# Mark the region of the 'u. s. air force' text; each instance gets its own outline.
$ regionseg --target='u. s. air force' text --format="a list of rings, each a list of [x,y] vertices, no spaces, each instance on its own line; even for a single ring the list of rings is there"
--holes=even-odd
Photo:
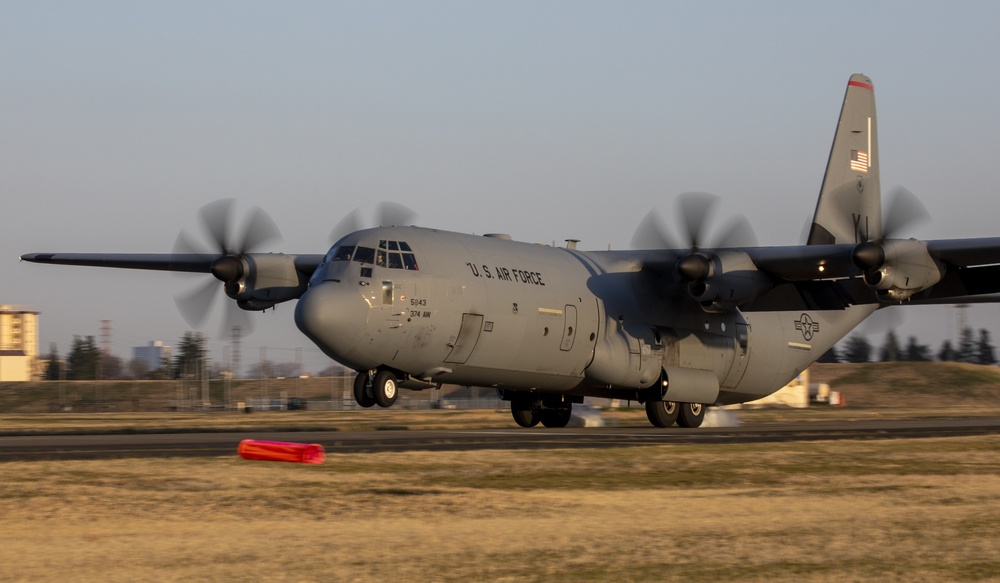
[[[539,272],[527,271],[519,269],[496,266],[491,269],[489,266],[485,265],[478,266],[470,263],[466,263],[475,277],[480,277],[488,279],[495,279],[503,281],[517,282],[542,286],[546,285],[543,280],[542,276]]]

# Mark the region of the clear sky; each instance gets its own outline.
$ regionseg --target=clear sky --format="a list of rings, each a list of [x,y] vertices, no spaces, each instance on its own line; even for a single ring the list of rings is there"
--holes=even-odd
[[[0,303],[26,305],[41,312],[41,350],[55,341],[64,356],[74,334],[100,336],[100,320],[111,320],[115,353],[128,360],[131,347],[156,339],[172,344],[188,329],[173,300],[202,281],[170,274],[19,264],[18,255],[29,252],[170,252],[180,229],[196,230],[198,208],[217,198],[235,197],[242,212],[256,205],[270,212],[285,236],[275,252],[323,253],[331,229],[344,214],[357,207],[370,215],[380,200],[396,201],[418,211],[420,225],[472,233],[503,232],[533,243],[581,239],[581,249],[627,248],[638,222],[654,206],[668,211],[676,194],[706,190],[722,197],[726,212],[747,215],[764,245],[796,243],[814,208],[846,83],[852,72],[869,74],[876,86],[883,193],[902,184],[923,199],[934,219],[911,234],[923,238],[999,236],[996,168],[1000,159],[999,4],[992,2],[352,2],[1,2],[0,14]],[[255,317],[257,328],[243,343],[246,364],[266,345],[273,360],[294,360],[292,348],[312,346],[294,327],[292,304]],[[893,309],[906,313],[899,335],[916,334],[935,349],[955,328],[954,310],[940,308]],[[1000,305],[970,308],[969,322],[1000,337]],[[218,318],[204,327],[221,359]],[[306,350],[307,367],[316,371],[325,365],[317,350]]]

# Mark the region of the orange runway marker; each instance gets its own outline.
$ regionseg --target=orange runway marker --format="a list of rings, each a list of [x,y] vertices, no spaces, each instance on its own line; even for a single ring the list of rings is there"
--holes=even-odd
[[[240,442],[238,449],[238,454],[241,458],[250,460],[278,461],[313,464],[322,464],[325,460],[325,451],[321,444],[306,444],[289,442],[262,441],[247,439]]]

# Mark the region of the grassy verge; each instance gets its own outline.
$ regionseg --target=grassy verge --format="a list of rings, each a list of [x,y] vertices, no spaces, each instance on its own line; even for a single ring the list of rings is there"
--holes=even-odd
[[[770,444],[641,447],[604,450],[435,452],[332,455],[320,466],[243,461],[231,458],[4,463],[0,469],[0,562],[5,580],[200,581],[699,581],[988,580],[1000,569],[1000,436],[967,438]]]

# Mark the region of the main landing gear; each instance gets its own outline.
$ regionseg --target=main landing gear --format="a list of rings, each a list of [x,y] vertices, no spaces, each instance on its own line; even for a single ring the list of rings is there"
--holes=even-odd
[[[676,423],[679,427],[696,428],[701,426],[704,420],[707,406],[697,403],[678,403],[667,401],[650,400],[645,403],[646,413],[648,419],[653,426],[662,428],[671,427]]]
[[[378,405],[384,408],[390,407],[397,401],[399,389],[397,376],[391,371],[387,370],[377,370],[373,376],[368,372],[359,372],[354,381],[354,396],[356,401],[361,407],[368,408]]]
[[[531,396],[518,394],[510,399],[512,417],[519,426],[528,428],[536,426],[540,423],[547,428],[562,428],[567,426],[571,418],[572,412],[572,402],[564,402],[547,403]]]

